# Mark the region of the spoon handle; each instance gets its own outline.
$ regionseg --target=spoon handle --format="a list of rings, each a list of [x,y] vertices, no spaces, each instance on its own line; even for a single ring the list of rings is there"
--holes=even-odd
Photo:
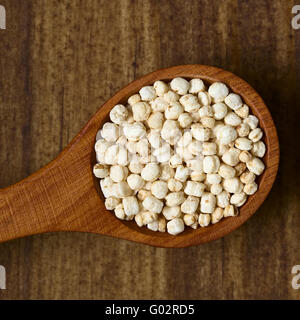
[[[40,170],[36,173],[20,182],[3,190],[0,190],[0,240],[1,242],[28,235],[50,231],[56,228],[58,224],[57,219],[57,209],[63,212],[63,207],[58,199],[67,200],[62,186],[58,181],[63,178],[63,174],[57,166],[50,166],[50,168]]]
[[[85,231],[85,230],[101,232],[101,225],[95,226],[95,220],[99,221],[99,209],[103,207],[93,183],[91,165],[90,152],[91,148],[89,144],[81,141],[74,142],[55,160],[37,172],[20,182],[12,186],[0,190],[0,242],[35,234],[53,231]]]

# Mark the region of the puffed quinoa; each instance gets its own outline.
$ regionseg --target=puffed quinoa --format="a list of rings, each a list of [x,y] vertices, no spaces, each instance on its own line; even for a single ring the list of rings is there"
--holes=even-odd
[[[202,154],[205,155],[215,155],[217,151],[217,147],[216,143],[212,142],[203,142]]]
[[[198,221],[198,215],[196,214],[186,214],[183,216],[183,220],[185,224],[185,225],[190,226],[194,225],[196,221],[197,223]]]
[[[225,179],[229,179],[234,177],[236,173],[235,169],[233,169],[235,168],[226,164],[221,164],[219,168],[219,170],[218,172],[221,177]]]
[[[159,225],[158,226],[158,221],[156,220],[152,222],[147,224],[147,228],[150,230],[154,231],[158,231]]]
[[[256,128],[252,130],[249,134],[249,139],[252,140],[253,143],[257,142],[262,138],[263,134],[262,130],[260,128]]]
[[[141,174],[142,178],[146,181],[154,181],[159,177],[160,173],[160,169],[158,164],[154,163],[149,163],[142,169]]]
[[[247,168],[245,163],[240,162],[239,164],[234,167],[236,171],[236,175],[239,176],[243,173],[246,169]]]
[[[199,123],[191,125],[191,133],[193,137],[197,140],[202,141],[208,141],[209,139],[211,134],[211,130],[209,128],[205,128],[200,124]]]
[[[224,190],[230,193],[237,193],[241,192],[243,187],[241,182],[239,178],[235,177],[234,178],[226,179],[224,179],[223,184],[223,186]]]
[[[192,79],[191,78],[190,83],[189,93],[196,94],[201,91],[205,90],[205,86],[203,81],[200,79]]]
[[[155,213],[160,213],[162,210],[164,203],[155,197],[153,196],[149,196],[144,199],[143,204],[144,208],[149,211]]]
[[[230,195],[227,191],[223,191],[216,196],[217,200],[217,206],[223,208],[225,208],[229,203]]]
[[[164,120],[164,115],[160,112],[157,111],[157,112],[152,113],[149,117],[147,121],[149,127],[152,129],[158,130],[162,128]]]
[[[237,138],[235,141],[235,147],[239,149],[244,151],[244,150],[248,151],[252,149],[252,141],[246,138]]]
[[[199,182],[193,181],[187,181],[186,184],[184,191],[187,195],[192,196],[198,197],[200,198],[202,196],[205,189],[205,184]]]
[[[153,156],[157,157],[156,158],[156,161],[160,163],[164,163],[169,162],[169,161],[171,157],[171,148],[169,144],[167,143],[165,143],[159,148],[155,150],[153,150]]]
[[[172,178],[168,180],[168,189],[172,192],[177,192],[181,190],[182,190],[183,186],[183,184],[179,181],[173,178]]]
[[[230,148],[228,151],[223,154],[222,159],[224,163],[228,165],[233,166],[237,165],[239,161],[239,158],[240,150],[235,148]]]
[[[177,192],[172,192],[167,195],[165,199],[166,201],[166,205],[171,207],[176,206],[177,206],[183,203],[185,199],[184,193],[181,191]]]
[[[250,160],[251,161],[246,162],[246,163],[248,170],[252,172],[256,175],[261,175],[264,170],[265,167],[263,161],[258,158],[255,157]]]
[[[170,180],[169,179],[174,177],[175,173],[174,169],[172,168],[167,164],[163,164],[159,167],[161,167],[161,172],[160,179],[166,181]]]
[[[170,220],[181,217],[181,211],[180,206],[176,206],[168,207],[170,206],[165,206],[163,209],[162,213],[166,220]]]
[[[176,153],[175,155],[174,153],[173,157],[172,155],[169,161],[169,163],[170,167],[175,168],[182,164],[182,157]]]
[[[217,155],[220,156],[224,156],[222,155],[230,149],[229,145],[218,144],[218,151]]]
[[[216,120],[220,120],[224,118],[227,114],[227,106],[223,103],[217,103],[212,106],[214,114],[214,117]]]
[[[196,123],[200,121],[200,116],[199,112],[193,112],[191,113],[190,114],[192,118],[194,124],[195,123]]]
[[[198,157],[191,159],[187,161],[186,162],[187,167],[194,171],[202,171],[203,169],[203,156],[198,156]]]
[[[167,102],[163,97],[157,97],[157,98],[151,101],[150,100],[151,109],[152,107],[152,112],[164,112],[167,107],[169,104],[168,100]]]
[[[112,190],[113,192],[112,188],[114,183],[112,179],[109,177],[105,177],[104,179],[100,180],[100,187],[105,198],[107,198],[113,195]]]
[[[186,181],[189,175],[189,168],[182,166],[184,165],[179,165],[176,169],[175,175],[175,179],[180,180],[178,181],[184,182]]]
[[[211,173],[217,173],[220,165],[220,161],[218,157],[214,155],[215,156],[205,156],[203,160],[203,171],[208,174]]]
[[[220,221],[223,217],[224,213],[223,213],[224,211],[225,210],[219,207],[217,207],[211,215],[211,223],[214,224]]]
[[[158,80],[160,81],[156,81],[153,86],[156,92],[157,96],[161,97],[162,96],[167,92],[168,92],[169,88],[169,87],[165,82]]]
[[[242,105],[242,100],[240,96],[236,94],[232,93],[231,93],[225,98],[225,102],[228,107],[234,110],[235,110],[239,109]]]
[[[145,189],[142,189],[138,191],[137,196],[138,200],[142,201],[145,200],[146,197],[151,196],[151,192],[150,191]]]
[[[229,112],[229,114],[228,112],[224,119],[225,124],[228,125],[235,127],[241,124],[242,120],[241,119],[237,114],[233,112]]]
[[[172,235],[176,235],[184,231],[184,224],[183,220],[179,218],[175,218],[167,223],[167,227],[168,233]]]
[[[249,135],[250,131],[250,127],[246,122],[245,124],[244,122],[239,125],[238,125],[236,129],[239,137],[247,137]]]
[[[118,204],[114,210],[115,215],[118,219],[123,220],[125,220],[126,215],[123,207],[123,204],[119,204],[119,206]]]
[[[149,142],[151,146],[155,149],[156,149],[162,146],[162,139],[159,131],[151,130],[150,131],[147,136]]]
[[[207,183],[210,184],[218,184],[220,183],[222,179],[220,175],[216,173],[212,174],[207,174],[206,179]]]
[[[226,98],[229,93],[229,90],[227,86],[223,83],[219,82],[216,82],[209,86],[208,92],[215,102],[222,102]]]
[[[130,174],[127,178],[127,182],[129,186],[132,190],[139,190],[143,187],[145,182],[140,175],[136,174]]]
[[[208,105],[201,107],[199,110],[199,112],[200,118],[205,117],[212,117],[213,115],[213,110],[211,106],[209,105]]]
[[[245,104],[239,108],[235,110],[235,113],[240,117],[244,119],[248,117],[249,113],[249,107]]]
[[[237,216],[239,207],[244,205],[248,198],[259,189],[255,179],[264,172],[265,166],[262,160],[266,152],[266,147],[263,141],[263,131],[259,126],[259,119],[252,114],[250,108],[244,104],[240,95],[230,91],[226,84],[219,82],[205,85],[202,79],[186,79],[178,77],[168,81],[157,81],[140,89],[138,93],[131,95],[125,104],[116,104],[109,113],[110,121],[105,123],[97,133],[95,142],[96,164],[91,168],[95,177],[100,179],[100,187],[105,199],[106,210],[113,210],[115,216],[121,220],[134,221],[140,227],[146,227],[154,232],[167,232],[172,235],[176,235],[184,231],[185,226],[195,229],[217,223],[223,218]]]
[[[152,182],[150,181],[146,182],[144,185],[144,189],[150,191],[151,190]]]
[[[214,127],[215,123],[215,119],[212,117],[203,117],[199,120],[201,120],[202,125],[206,128],[212,129]]]
[[[154,196],[159,199],[164,199],[166,196],[168,192],[168,185],[165,181],[157,180],[158,181],[154,181],[151,186],[151,191]]]
[[[158,216],[156,213],[148,211],[145,211],[141,213],[143,224],[144,225],[151,223],[157,220]]]
[[[158,222],[158,231],[161,232],[165,232],[166,230],[166,224],[167,224],[166,220],[164,216],[159,215],[157,222]]]
[[[182,106],[181,103],[177,102],[171,102],[169,106],[166,109],[164,114],[166,119],[175,120],[177,120],[179,117],[183,112],[184,111]]]
[[[216,204],[216,198],[213,194],[209,193],[204,193],[201,198],[200,207],[200,211],[203,213],[211,213],[214,211]]]
[[[237,138],[237,133],[236,129],[231,126],[227,125],[223,125],[225,126],[220,127],[216,134],[217,139],[222,145],[226,145],[233,141]]]
[[[110,111],[110,119],[116,124],[121,124],[127,118],[128,114],[129,113],[127,108],[124,105],[118,104]]]
[[[200,103],[201,106],[206,106],[211,104],[211,100],[212,100],[210,95],[206,92],[199,92],[198,95],[198,99]]]
[[[244,122],[248,124],[250,128],[250,129],[254,130],[253,129],[257,128],[259,121],[257,117],[253,115],[249,115],[248,117],[244,119]]]
[[[161,137],[171,145],[173,145],[180,139],[181,133],[181,131],[178,122],[174,120],[167,119],[164,123],[163,127],[161,131]]]
[[[187,148],[189,152],[193,155],[200,156],[205,154],[203,148],[204,144],[202,144],[202,142],[195,140],[193,140],[188,146]],[[207,155],[211,153],[207,149]],[[215,152],[212,152],[212,154],[215,154]],[[216,146],[215,149],[216,151]],[[212,144],[214,144],[213,142]]]
[[[223,190],[223,188],[221,184],[212,184],[210,190],[210,191],[213,195],[217,195],[221,193]]]
[[[181,211],[186,214],[191,214],[195,213],[199,205],[199,197],[192,196],[188,196],[186,200],[181,204]]]
[[[129,186],[127,182],[125,181],[121,181],[117,183],[114,183],[112,187],[113,187],[113,193],[116,197],[121,198],[123,198],[131,195],[132,193],[132,191]]]
[[[109,174],[108,166],[98,163],[94,165],[93,170],[94,175],[98,178],[104,178],[108,176]]]
[[[148,119],[151,112],[151,108],[149,104],[146,102],[138,102],[132,106],[133,117],[135,122],[145,121]]]
[[[111,166],[110,171],[110,175],[111,179],[115,182],[119,182],[126,179],[128,172],[128,171],[127,167],[122,167],[118,165],[114,166]]]
[[[236,216],[238,214],[238,210],[237,207],[236,207],[232,205],[227,205],[224,209],[223,213],[224,217]]]
[[[163,97],[163,98],[167,103],[168,104],[172,102],[178,101],[180,96],[175,92],[170,90],[171,91],[166,92]]]
[[[177,146],[180,147],[187,147],[193,139],[192,133],[190,131],[186,131],[177,142]]]
[[[192,94],[187,94],[183,96],[179,99],[179,101],[184,108],[185,112],[189,112],[190,113],[198,111],[200,107],[199,101],[196,96],[195,96]]]
[[[105,164],[107,164],[113,166],[117,164],[118,162],[119,146],[116,144],[114,144],[106,149],[104,156],[104,160]]]
[[[244,162],[242,163],[246,163],[252,159],[252,157],[251,153],[245,150],[243,151],[239,154],[239,161]]]
[[[141,227],[144,225],[142,215],[143,214],[139,213],[135,215],[134,218],[135,221],[138,226]]]
[[[199,221],[199,225],[202,227],[206,227],[210,224],[211,220],[211,216],[210,214],[206,214],[200,213],[198,223]]]
[[[112,196],[113,197],[109,197],[105,199],[105,206],[107,210],[111,210],[115,209],[118,204],[120,203],[120,199],[117,198]]]
[[[254,182],[250,183],[245,185],[243,191],[244,189],[244,191],[247,195],[251,195],[255,193],[257,191],[258,187],[258,185]]]
[[[146,86],[142,88],[141,88],[139,92],[140,95],[142,100],[145,101],[149,101],[153,100],[156,96],[156,94],[155,90],[153,86]]]
[[[202,171],[192,171],[190,175],[190,177],[192,181],[196,181],[200,182],[205,180],[206,174]]]
[[[249,184],[255,181],[256,175],[253,173],[249,171],[245,171],[247,172],[242,173],[240,177],[241,182],[244,184]]]
[[[129,100],[127,101],[130,106],[132,106],[137,103],[141,101],[141,98],[139,94],[135,94],[131,96],[127,99]]]
[[[131,124],[129,123],[125,125],[124,124],[123,130],[124,134],[129,141],[137,141],[141,139],[146,133],[146,129],[144,125],[140,122],[135,122]]]
[[[129,171],[133,173],[140,174],[142,170],[144,167],[144,165],[140,162],[139,157],[133,157],[133,158],[130,162],[128,166]]]
[[[102,138],[109,142],[116,142],[119,137],[119,127],[117,124],[108,122],[104,124],[101,132]]]
[[[127,216],[136,215],[139,211],[139,207],[137,199],[133,196],[131,196],[123,198],[123,203],[124,211]]]
[[[239,207],[241,206],[246,202],[247,198],[247,196],[245,192],[241,192],[239,193],[235,193],[231,196],[230,201],[231,204],[237,206],[235,207]]]
[[[170,82],[170,86],[172,90],[176,92],[177,94],[181,95],[185,95],[188,91],[190,86],[189,82],[186,79],[178,77],[176,78],[175,78]]]
[[[181,113],[178,118],[178,121],[180,125],[182,128],[186,128],[191,125],[192,121],[193,123],[193,118],[191,117],[189,113]]]
[[[265,155],[266,149],[264,142],[260,141],[259,141],[255,143],[254,142],[251,152],[254,156],[261,158]]]

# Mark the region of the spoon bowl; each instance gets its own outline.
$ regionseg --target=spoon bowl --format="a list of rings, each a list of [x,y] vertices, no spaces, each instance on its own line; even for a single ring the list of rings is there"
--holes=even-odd
[[[159,70],[144,76],[132,82],[118,92],[103,105],[57,158],[34,174],[14,185],[0,190],[0,243],[17,238],[40,233],[62,231],[74,231],[95,233],[133,241],[159,247],[185,247],[205,243],[222,237],[239,227],[256,212],[269,193],[276,177],[279,163],[279,145],[276,130],[270,113],[262,99],[254,89],[246,82],[230,72],[214,67],[202,65],[182,65]],[[248,197],[247,201],[240,209],[239,216],[223,219],[219,223],[195,230],[188,228],[181,234],[174,236],[167,233],[154,232],[144,227],[140,228],[132,221],[121,221],[105,208],[104,199],[99,186],[99,180],[93,176],[92,167],[96,163],[94,148],[96,133],[109,118],[109,112],[117,103],[126,103],[128,97],[139,91],[141,87],[152,84],[157,80],[170,80],[176,77],[193,78],[202,78],[207,84],[218,81],[224,82],[234,92],[240,95],[250,108],[251,112],[260,119],[260,126],[264,132],[263,140],[267,148],[266,153],[263,159],[266,167],[262,175],[258,177],[257,181],[259,188],[255,194]]]

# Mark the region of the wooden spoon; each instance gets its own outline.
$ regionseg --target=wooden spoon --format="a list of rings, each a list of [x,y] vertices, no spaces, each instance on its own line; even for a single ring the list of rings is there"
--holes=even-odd
[[[254,89],[242,79],[231,73],[215,67],[200,65],[182,65],[156,71],[134,81],[118,92],[103,105],[80,132],[55,160],[31,176],[12,186],[0,190],[0,242],[35,234],[58,231],[75,231],[97,233],[160,247],[184,247],[204,243],[224,236],[241,225],[254,214],[269,193],[277,173],[279,161],[279,145],[276,130],[271,116],[262,99]],[[263,159],[266,166],[264,173],[258,179],[259,189],[254,195],[250,196],[237,217],[223,219],[217,224],[195,230],[188,228],[180,235],[174,236],[164,233],[150,231],[146,227],[140,228],[133,222],[124,222],[118,219],[110,212],[105,209],[103,198],[99,186],[99,180],[93,177],[92,168],[95,162],[94,142],[97,131],[108,119],[109,112],[114,105],[126,102],[129,96],[139,91],[141,87],[152,83],[157,80],[168,80],[178,76],[188,78],[201,78],[208,83],[219,81],[226,83],[233,92],[240,94],[251,109],[252,113],[260,119],[260,126],[265,132],[263,140],[268,148]]]

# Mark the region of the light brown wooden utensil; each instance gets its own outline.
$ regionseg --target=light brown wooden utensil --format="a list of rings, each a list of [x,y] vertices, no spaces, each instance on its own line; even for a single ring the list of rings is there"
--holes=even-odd
[[[248,83],[231,73],[215,67],[200,65],[182,65],[156,71],[134,81],[118,92],[103,105],[80,132],[57,158],[39,171],[15,185],[0,190],[0,242],[40,233],[59,231],[75,231],[96,233],[161,247],[184,247],[204,243],[222,237],[237,228],[253,215],[263,202],[270,191],[278,170],[279,158],[279,145],[276,130],[271,116],[261,97]],[[208,83],[218,81],[224,82],[236,93],[240,94],[246,103],[250,106],[252,113],[260,119],[260,125],[265,134],[264,139],[267,149],[263,160],[266,166],[266,170],[258,179],[259,189],[257,193],[249,197],[245,205],[241,208],[239,216],[225,219],[215,225],[195,230],[189,229],[177,236],[151,231],[146,228],[138,228],[134,222],[124,222],[119,220],[110,212],[105,209],[103,198],[99,186],[99,180],[93,177],[92,168],[95,162],[94,142],[97,131],[108,118],[109,112],[113,106],[119,103],[125,103],[127,98],[134,93],[138,92],[141,87],[152,83],[157,80],[167,80],[178,76],[188,78],[201,78]]]

